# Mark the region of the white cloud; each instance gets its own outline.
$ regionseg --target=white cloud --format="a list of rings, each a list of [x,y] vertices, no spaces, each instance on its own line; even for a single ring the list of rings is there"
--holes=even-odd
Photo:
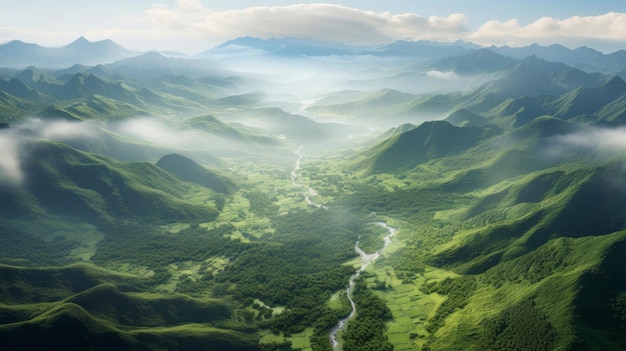
[[[210,137],[203,133],[195,130],[180,130],[157,119],[153,118],[142,118],[138,119],[133,119],[121,122],[115,128],[117,133],[127,136],[139,141],[146,142],[163,147],[168,147],[178,149],[189,149],[187,150],[207,149],[216,145],[216,138]]]
[[[169,31],[207,40],[226,40],[244,36],[251,36],[265,38],[286,36],[341,41],[368,44],[378,44],[398,40],[420,40],[451,41],[462,39],[485,45],[503,45],[520,46],[538,43],[546,45],[557,43],[573,46],[613,43],[626,43],[626,13],[612,12],[596,16],[576,16],[564,19],[544,17],[524,26],[516,19],[501,21],[494,20],[484,23],[475,32],[470,32],[468,18],[464,14],[453,13],[446,17],[431,16],[427,17],[411,13],[397,14],[369,11],[329,3],[297,4],[288,6],[252,7],[243,10],[215,11],[205,8],[198,0],[179,0],[177,6],[155,5],[145,13],[148,21],[157,28],[165,28]]]
[[[0,131],[0,186],[4,183],[8,183],[12,185],[18,185],[23,182],[24,177],[21,164],[25,158],[29,157],[29,149],[28,145],[36,141],[43,140],[67,141],[71,140],[88,139],[97,135],[93,125],[89,122],[74,122],[58,120],[48,121],[37,118],[30,118],[19,124],[15,125],[8,129]]]
[[[469,18],[464,14],[451,11],[449,16],[424,16],[413,13],[397,13],[369,11],[330,3],[304,3],[285,6],[259,6],[236,10],[215,11],[196,0],[179,0],[172,3],[163,1],[152,5],[146,10],[130,16],[126,12],[118,18],[111,18],[107,27],[102,20],[90,28],[84,28],[73,31],[55,31],[51,24],[48,30],[38,29],[0,28],[0,43],[15,39],[55,46],[66,44],[82,34],[91,40],[112,39],[131,49],[140,50],[177,50],[189,53],[197,53],[228,40],[243,36],[266,38],[296,37],[340,41],[360,44],[382,44],[397,40],[419,40],[452,41],[460,39],[471,41],[483,45],[501,45],[522,46],[537,43],[544,45],[560,43],[570,47],[585,45],[610,51],[623,47],[626,42],[626,13],[612,12],[595,16],[575,16],[563,19],[543,17],[529,24],[521,23],[518,19],[494,20],[483,23],[470,23]]]
[[[466,38],[478,44],[489,45],[498,45],[521,46],[537,43],[545,45],[557,43],[573,46],[590,45],[593,41],[606,42],[626,42],[626,13],[611,12],[606,14],[595,16],[575,16],[564,19],[558,19],[550,17],[543,17],[527,25],[521,25],[517,19],[511,19],[503,22],[499,21],[490,21],[481,26],[476,32],[469,34]]]
[[[316,39],[343,41],[368,44],[387,42],[398,39],[412,39],[451,40],[457,38],[467,32],[467,18],[461,14],[453,14],[447,17],[425,17],[410,13],[402,14],[380,13],[331,4],[299,4],[287,6],[261,7],[251,7],[246,9],[216,12],[203,7],[199,1],[191,0],[179,0],[177,6],[173,7],[157,4],[145,12],[151,24],[159,28],[168,28],[173,31],[208,39],[218,37],[224,40],[242,36],[252,36],[264,38],[289,36]]]
[[[601,153],[610,152],[626,152],[626,127],[622,127],[620,128],[590,128],[582,132],[565,135],[556,137],[556,141],[566,146],[570,147],[588,149]]]
[[[594,159],[603,160],[611,159],[615,157],[621,157],[626,154],[626,127],[606,128],[588,127],[577,132],[564,135],[555,136],[549,139],[549,143],[545,150],[545,156],[549,158],[555,157],[559,158],[574,152],[583,152],[586,154],[591,155]]]
[[[94,136],[96,134],[90,122],[75,122],[59,120],[43,122],[41,119],[33,118],[24,123],[22,127],[35,131],[40,137],[52,140],[66,141],[80,139],[87,139]]]
[[[446,80],[456,80],[458,79],[458,75],[453,71],[441,72],[442,71],[432,70],[427,72],[427,76],[431,78]]]

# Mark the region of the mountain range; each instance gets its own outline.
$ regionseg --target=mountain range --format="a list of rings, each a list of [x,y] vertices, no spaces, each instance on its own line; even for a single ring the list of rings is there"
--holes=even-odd
[[[225,59],[231,56],[250,55],[271,55],[276,57],[357,56],[404,57],[419,60],[435,60],[447,58],[451,60],[476,51],[481,52],[487,51],[518,60],[533,56],[552,62],[561,62],[587,72],[616,73],[626,71],[625,57],[626,51],[621,50],[608,54],[586,47],[571,49],[558,44],[543,46],[536,44],[523,47],[481,47],[477,45],[460,41],[451,43],[427,41],[398,41],[378,47],[367,48],[336,42],[294,38],[278,38],[263,39],[252,37],[243,37],[228,41],[194,56],[198,59],[217,57]],[[109,63],[145,54],[128,50],[110,40],[91,42],[81,36],[73,42],[63,47],[50,48],[17,40],[0,45],[0,67],[18,69],[23,69],[29,66],[36,66],[40,68],[64,68],[79,64],[90,66]],[[178,66],[171,60],[160,64],[160,69],[171,69]],[[187,58],[183,55],[163,52],[163,56],[177,58],[186,62]],[[145,60],[154,60],[159,58],[153,54],[145,57],[140,65],[145,64]],[[440,67],[445,67],[445,63],[439,63]],[[497,69],[497,65],[489,69]],[[467,57],[464,62],[469,63]]]
[[[63,68],[71,66],[78,63],[86,65],[91,65],[114,62],[118,60],[136,55],[136,53],[124,48],[109,39],[95,42],[91,42],[81,37],[66,46],[55,48],[49,48],[16,40],[0,45],[0,66],[8,68],[16,68],[20,69],[30,66],[36,66],[44,68]]]
[[[483,71],[485,67],[492,67],[500,72],[495,78],[461,94],[457,92],[433,95],[418,95],[387,89],[361,96],[356,100],[345,99],[341,102],[328,104],[328,100],[323,98],[308,106],[307,110],[321,116],[326,116],[335,118],[369,120],[389,126],[404,122],[415,123],[429,119],[442,119],[460,110],[465,110],[479,117],[491,116],[491,123],[502,126],[502,123],[522,124],[538,116],[551,115],[567,119],[574,118],[584,119],[589,118],[597,122],[620,124],[623,118],[619,107],[624,96],[623,79],[617,76],[587,73],[561,63],[553,63],[532,56],[521,61],[513,60],[497,54],[478,55],[474,53],[461,57],[439,62],[452,70],[460,67],[453,62],[461,62],[476,73]],[[384,119],[378,116],[385,115]]]

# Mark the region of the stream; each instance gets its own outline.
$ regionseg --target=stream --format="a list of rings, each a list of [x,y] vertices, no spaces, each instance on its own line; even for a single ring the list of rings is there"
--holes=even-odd
[[[350,277],[348,285],[346,289],[346,294],[351,306],[351,311],[348,316],[340,320],[336,326],[332,328],[329,337],[333,350],[338,350],[339,346],[339,342],[337,338],[337,334],[344,329],[345,325],[356,315],[357,310],[356,305],[352,298],[352,293],[355,285],[355,281],[363,271],[365,271],[370,264],[380,257],[392,241],[392,237],[396,234],[397,229],[389,226],[384,222],[376,222],[371,224],[382,226],[389,232],[384,238],[384,242],[383,247],[374,253],[368,254],[359,247],[359,240],[355,244],[355,250],[359,255],[361,259],[361,265],[357,271]],[[301,152],[303,145],[293,152],[298,156],[293,170],[290,175],[293,187],[304,187],[303,185],[296,182],[298,175],[298,170],[301,169],[301,164],[303,156]],[[309,198],[318,196],[317,192],[309,186],[305,196],[305,200],[309,206],[313,206],[327,210],[328,207],[314,202]]]
[[[302,168],[300,167],[303,156],[301,152],[303,146],[301,146],[294,152],[299,158],[296,160],[294,168],[290,174],[291,182],[294,187],[304,187],[303,185],[296,182],[298,175],[297,171]],[[311,197],[315,197],[319,194],[312,187],[308,186],[307,191],[304,196],[305,200],[308,205],[326,210],[329,208],[321,204],[316,203],[311,200]]]

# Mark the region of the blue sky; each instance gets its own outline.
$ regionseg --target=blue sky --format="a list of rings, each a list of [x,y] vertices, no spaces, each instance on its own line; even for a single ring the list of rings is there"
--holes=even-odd
[[[239,36],[276,37],[296,36],[349,42],[366,45],[374,45],[401,39],[451,41],[460,39],[484,45],[502,45],[521,46],[535,42],[546,45],[558,42],[571,47],[586,45],[607,52],[626,48],[626,0],[519,1],[489,0],[351,0],[326,2],[316,1],[256,0],[203,1],[199,0],[66,0],[62,2],[49,0],[9,1],[0,0],[0,43],[16,39],[48,46],[64,45],[81,35],[90,40],[112,39],[129,48],[137,50],[175,50],[194,54]]]

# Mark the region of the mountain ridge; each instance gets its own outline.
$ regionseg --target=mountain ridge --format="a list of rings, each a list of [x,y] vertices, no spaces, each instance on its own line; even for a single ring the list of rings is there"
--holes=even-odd
[[[135,53],[122,47],[109,39],[93,42],[89,41],[81,36],[70,44],[60,47],[43,47],[37,44],[30,44],[22,42],[18,40],[0,45],[0,66],[22,69],[30,66],[34,66],[50,68],[64,68],[78,63],[88,65],[117,61],[117,60],[134,55]]]

